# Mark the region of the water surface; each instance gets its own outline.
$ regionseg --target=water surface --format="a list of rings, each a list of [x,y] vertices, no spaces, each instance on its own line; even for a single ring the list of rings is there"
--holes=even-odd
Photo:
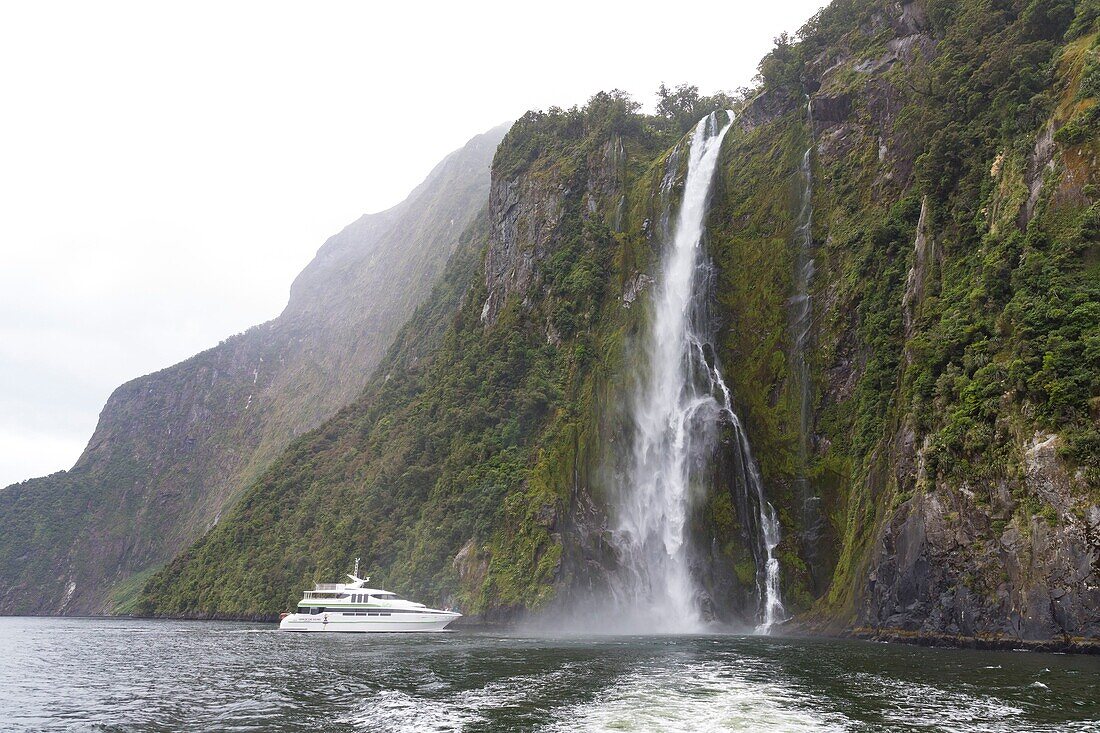
[[[258,624],[100,619],[0,618],[0,731],[528,731],[1100,731],[1100,658],[1083,656],[933,649],[850,641],[789,639],[741,636],[546,638],[462,632],[427,635],[288,634]]]

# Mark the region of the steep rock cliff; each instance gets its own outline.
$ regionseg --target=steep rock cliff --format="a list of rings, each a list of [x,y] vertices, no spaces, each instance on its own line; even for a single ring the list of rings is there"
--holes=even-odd
[[[1095,523],[1099,491],[1096,403],[1100,374],[1095,345],[1100,329],[1095,261],[1097,243],[1096,6],[1088,2],[948,3],[836,3],[807,26],[802,44],[769,57],[777,64],[789,50],[814,103],[815,239],[818,243],[818,401],[814,426],[821,491],[829,504],[839,552],[831,589],[814,607],[825,625],[877,636],[1013,644],[1031,642],[1080,648],[1098,643],[1100,556]],[[790,86],[780,73],[771,84]]]

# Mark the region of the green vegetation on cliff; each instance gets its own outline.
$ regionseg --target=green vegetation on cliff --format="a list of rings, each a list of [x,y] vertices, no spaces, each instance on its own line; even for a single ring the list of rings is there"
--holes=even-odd
[[[1100,630],[1085,571],[1100,489],[1097,401],[1100,390],[1100,287],[1096,269],[1098,192],[1095,68],[1097,4],[1034,0],[1027,2],[835,2],[804,27],[798,44],[784,40],[762,65],[762,87],[750,110],[764,111],[755,151],[731,167],[734,172],[770,155],[772,170],[790,172],[804,143],[794,130],[807,127],[802,94],[813,97],[814,169],[815,315],[816,484],[829,509],[839,563],[819,613],[842,620],[943,634],[1094,635]],[[784,370],[778,319],[760,322],[762,301],[775,313],[790,269],[757,258],[759,277],[741,284],[729,279],[730,322],[753,318],[769,339],[747,342],[733,329],[727,348],[734,372],[752,377],[740,386],[762,446],[773,436],[772,460],[761,460],[773,487],[789,486],[791,453],[781,448],[793,422],[791,380]],[[740,203],[735,238],[787,237],[794,222],[769,204],[783,196],[782,182],[764,176],[745,183],[767,191]],[[799,521],[789,497],[785,565],[793,571]],[[747,260],[752,244],[718,255],[731,263]],[[1031,552],[1062,556],[1029,568]],[[1054,526],[1050,537],[1036,536],[1035,521]],[[1042,456],[1048,438],[1058,447],[1053,462]]]

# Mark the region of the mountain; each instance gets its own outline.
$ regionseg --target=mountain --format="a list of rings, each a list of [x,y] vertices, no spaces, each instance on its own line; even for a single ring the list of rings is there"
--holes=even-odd
[[[937,642],[1095,650],[1100,640],[1100,5],[1086,0],[836,0],[761,61],[758,86],[735,99],[701,96],[691,87],[662,91],[657,115],[645,115],[622,93],[598,94],[585,108],[528,113],[511,128],[495,154],[487,211],[470,225],[434,290],[400,332],[359,398],[288,446],[215,527],[148,580],[137,609],[148,616],[269,617],[294,605],[302,586],[339,577],[357,555],[387,587],[490,619],[585,612],[585,604],[614,595],[631,544],[620,519],[638,427],[637,388],[655,368],[648,348],[673,217],[682,202],[695,121],[732,105],[737,125],[722,142],[706,217],[705,258],[687,308],[708,333],[683,360],[706,366],[711,382],[687,384],[703,406],[726,402],[694,463],[679,517],[649,515],[677,532],[664,537],[667,553],[688,553],[692,600],[709,618],[752,625],[761,620],[764,573],[778,572],[782,603],[802,629]],[[778,543],[762,533],[767,518],[778,524]],[[725,124],[719,111],[705,125]]]
[[[297,436],[323,422],[359,394],[400,327],[427,294],[487,197],[490,163],[507,125],[477,136],[445,158],[403,202],[384,212],[363,216],[329,239],[292,285],[288,304],[281,315],[176,365],[121,385],[108,399],[89,445],[71,470],[8,487],[0,495],[0,613],[105,614],[126,605],[150,573],[211,528],[257,475]]]

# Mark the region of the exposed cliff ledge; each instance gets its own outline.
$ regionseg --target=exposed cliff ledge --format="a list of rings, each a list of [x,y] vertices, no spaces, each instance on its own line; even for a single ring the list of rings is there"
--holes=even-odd
[[[1058,436],[1039,433],[1019,448],[1025,469],[1022,479],[983,486],[966,483],[955,486],[941,481],[930,491],[922,491],[899,507],[885,527],[871,561],[867,596],[856,626],[890,632],[941,637],[975,637],[1010,641],[1078,643],[1088,640],[1100,646],[1100,506],[1084,497],[1083,479],[1071,477],[1057,457]],[[1050,509],[1036,516],[1020,512],[1022,501],[1038,501]]]
[[[538,266],[568,234],[561,229],[563,217],[603,219],[610,209],[620,216],[623,203],[622,170],[625,153],[621,137],[613,136],[587,156],[582,167],[570,168],[557,165],[557,161],[539,160],[532,166],[494,178],[489,194],[490,239],[485,258],[486,298],[482,307],[481,321],[489,327],[494,323],[508,298],[516,294],[528,303],[544,294],[530,292]],[[582,194],[578,210],[566,212],[567,203]]]
[[[493,325],[508,296],[526,293],[534,274],[535,264],[546,256],[549,242],[555,233],[562,214],[563,199],[569,192],[566,182],[552,177],[549,182],[537,182],[526,176],[520,180],[500,181],[493,185],[490,194],[490,218],[493,223],[491,239],[486,255],[486,286],[488,293],[482,309],[481,318],[486,325]]]

